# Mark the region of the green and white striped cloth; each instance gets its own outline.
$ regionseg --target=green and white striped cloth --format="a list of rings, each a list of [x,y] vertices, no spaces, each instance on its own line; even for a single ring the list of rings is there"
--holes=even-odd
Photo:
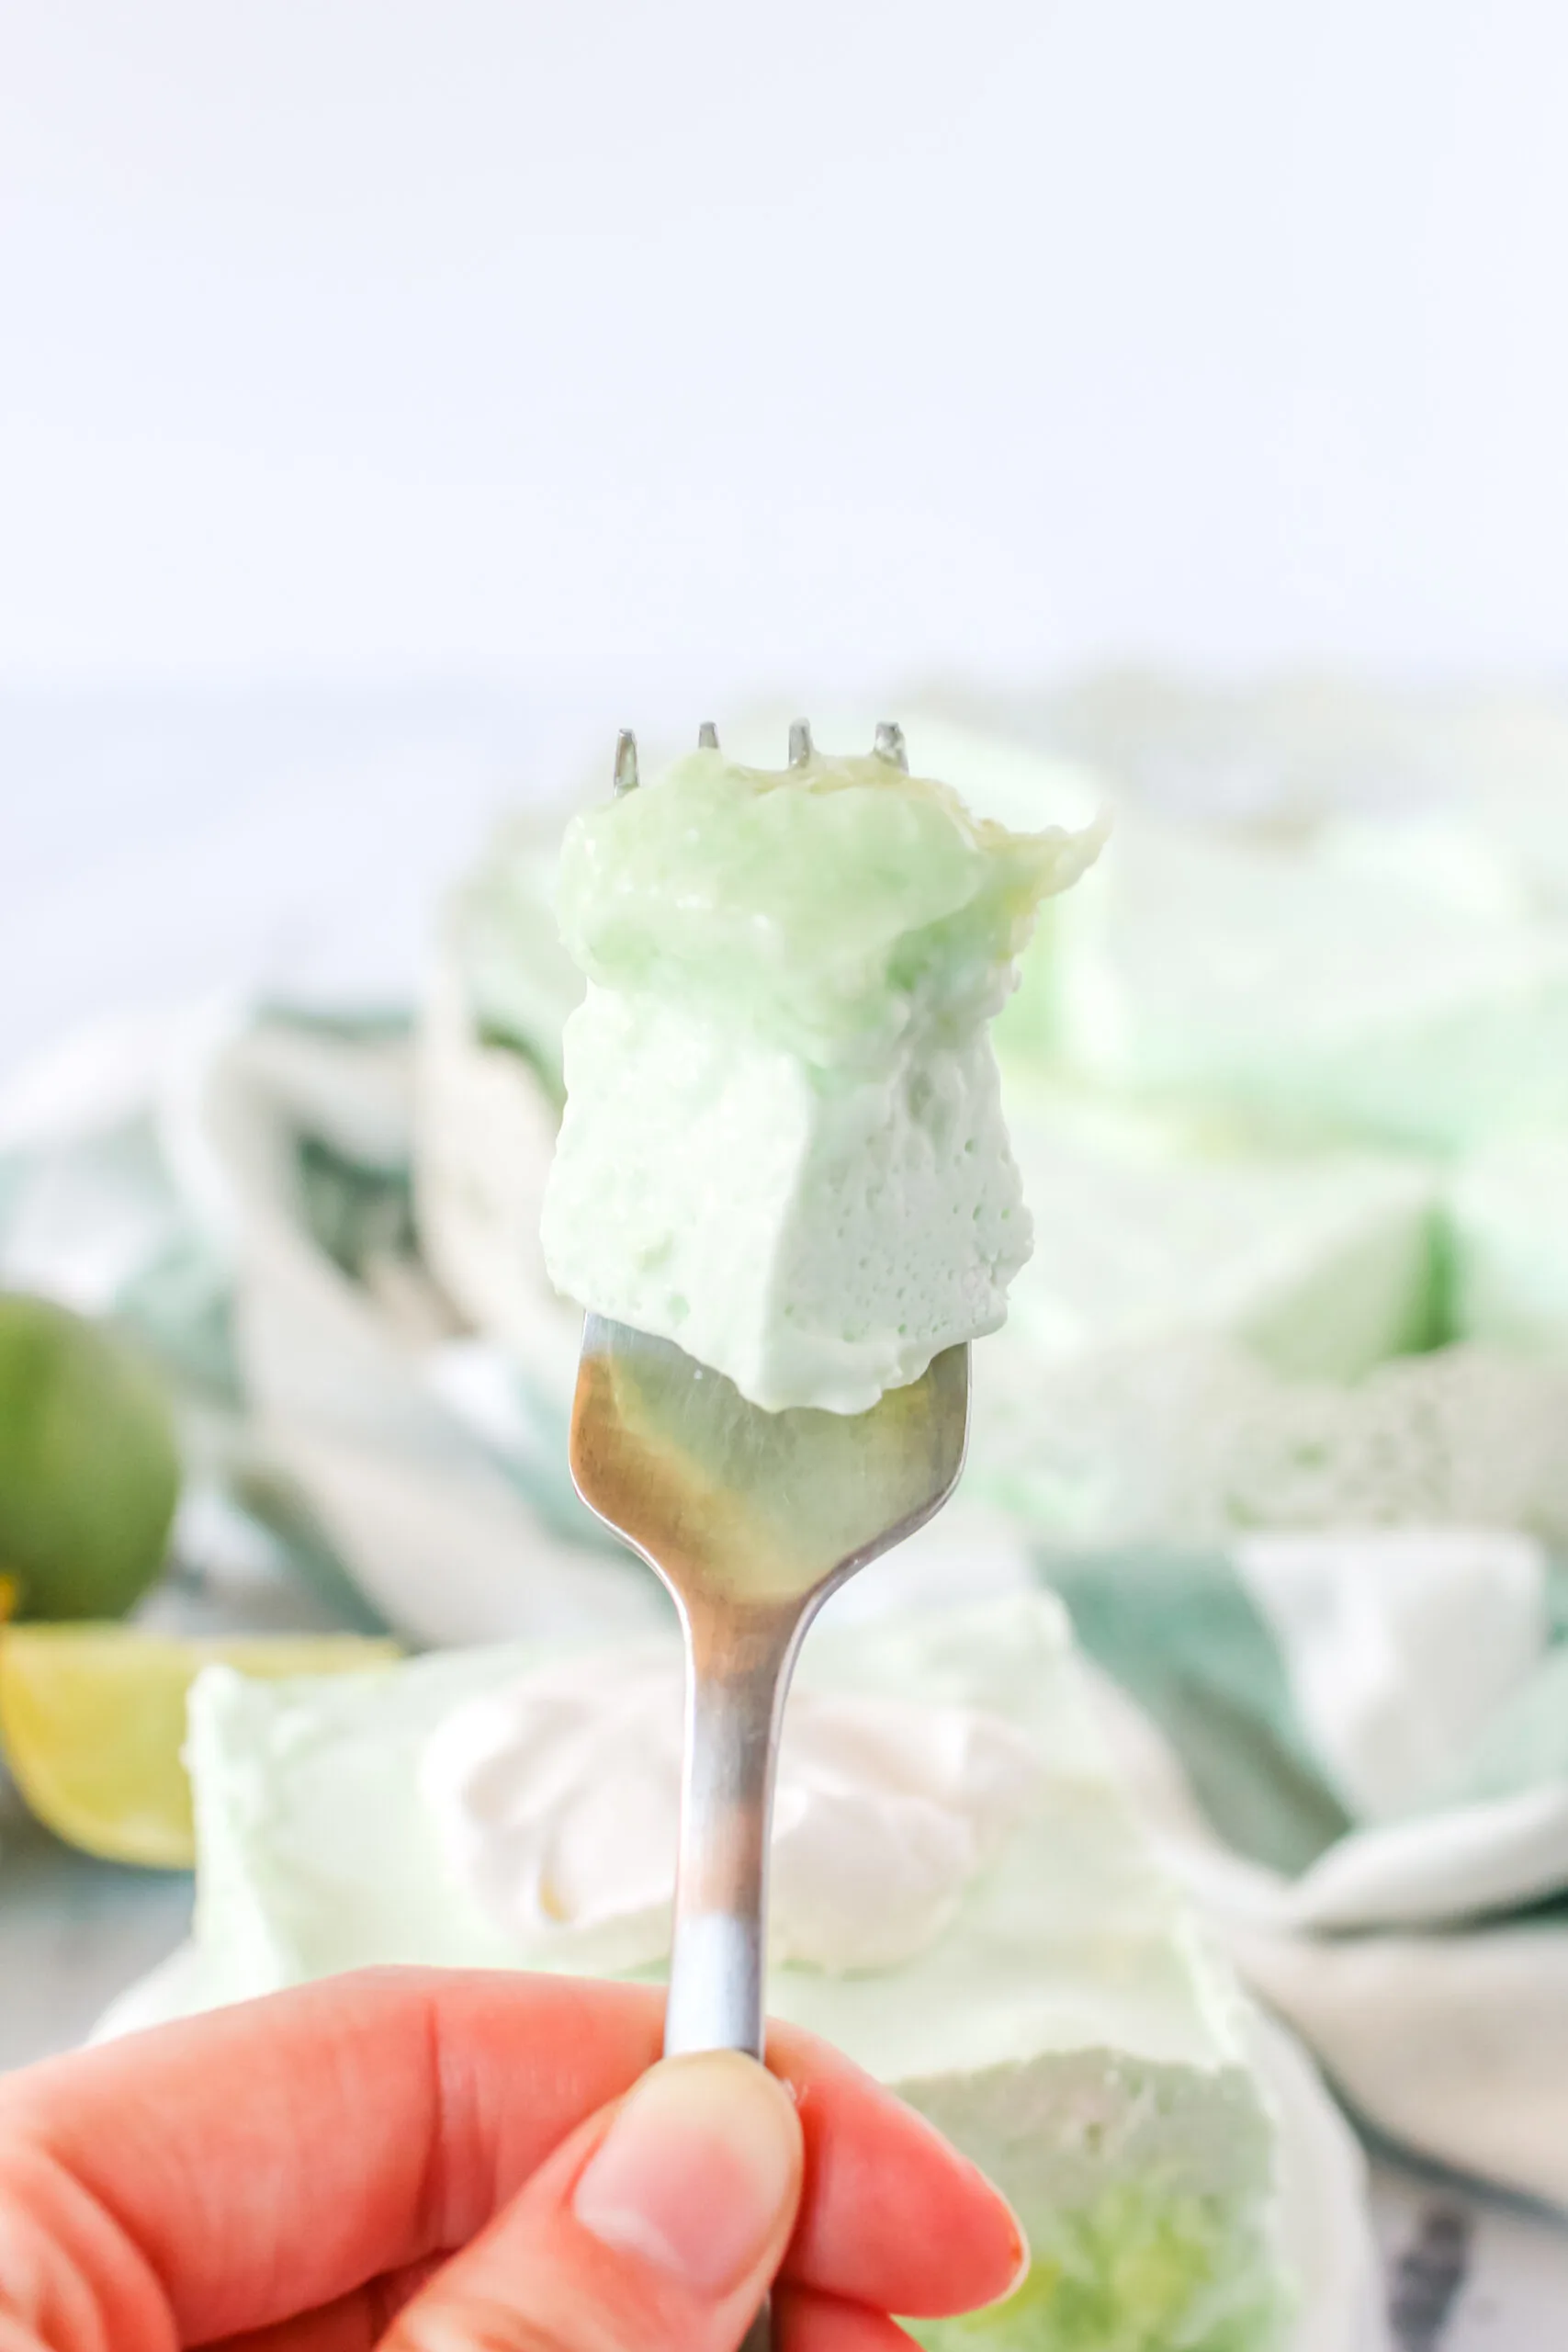
[[[1043,1555],[1038,1564],[1067,1601],[1081,1644],[1108,1679],[1108,1710],[1140,1797],[1248,1981],[1308,2041],[1359,2116],[1394,2143],[1527,2194],[1568,2207],[1568,1572],[1525,1535],[1508,1532],[1413,1531],[1255,1535],[1227,1553]]]

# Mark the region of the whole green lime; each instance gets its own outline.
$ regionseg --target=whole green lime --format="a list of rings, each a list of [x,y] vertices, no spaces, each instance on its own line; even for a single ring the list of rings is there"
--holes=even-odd
[[[74,1620],[118,1616],[132,1605],[160,1572],[177,1498],[179,1465],[170,1409],[155,1375],[121,1341],[51,1301],[15,1293],[0,1295],[0,1572],[17,1583],[20,1616]]]

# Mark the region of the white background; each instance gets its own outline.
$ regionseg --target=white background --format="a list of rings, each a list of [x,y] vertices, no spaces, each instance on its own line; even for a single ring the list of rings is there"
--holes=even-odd
[[[579,739],[622,718],[933,674],[1024,684],[1090,661],[1135,658],[1219,672],[1323,662],[1411,675],[1562,671],[1568,629],[1568,10],[1558,0],[0,0],[0,1077],[72,1023],[271,986],[377,994],[408,987],[435,890],[496,805],[575,759]],[[19,1983],[66,1986],[46,2024],[57,2039],[178,1928],[174,1912],[118,1930],[44,1886],[6,1912]],[[1454,2348],[1542,2344],[1562,2302],[1559,2245],[1498,2209],[1483,2222],[1483,2277],[1456,2316]],[[1416,2191],[1384,2183],[1390,2246],[1408,2242]],[[24,1999],[8,2058],[47,2036]]]
[[[1217,668],[1330,659],[1406,672],[1554,669],[1568,640],[1568,8],[1541,0],[0,0],[0,680],[506,680],[532,692],[675,693],[707,705],[729,690],[943,671],[1005,679],[1128,653]]]

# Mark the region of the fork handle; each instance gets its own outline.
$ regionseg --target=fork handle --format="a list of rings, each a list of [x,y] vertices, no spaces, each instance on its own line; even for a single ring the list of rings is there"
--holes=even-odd
[[[685,1754],[664,2054],[733,2048],[761,2059],[764,2047],[764,1973],[769,1840],[774,1775],[783,1710],[805,1621],[797,1605],[784,1612],[716,1611],[686,1626],[687,1682]],[[773,2338],[768,2307],[763,2305],[739,2352],[769,2352]]]
[[[779,1729],[800,1633],[798,1606],[786,1611],[715,1609],[688,1625],[685,1754],[664,2054],[726,2048],[763,2055],[763,1990],[769,1837]]]

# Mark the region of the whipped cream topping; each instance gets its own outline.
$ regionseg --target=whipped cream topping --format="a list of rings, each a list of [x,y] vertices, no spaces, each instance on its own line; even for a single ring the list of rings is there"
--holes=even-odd
[[[658,1963],[669,1951],[683,1739],[683,1682],[680,1657],[662,1643],[550,1665],[457,1708],[426,1742],[420,1778],[450,1869],[524,1954],[586,1967],[626,1969]],[[1038,1786],[1042,1767],[1031,1740],[1003,1719],[968,1709],[924,1707],[886,1698],[797,1690],[788,1702],[772,1833],[771,1955],[837,1973],[890,1968],[934,1942],[957,1909],[966,1884],[999,1848]]]

